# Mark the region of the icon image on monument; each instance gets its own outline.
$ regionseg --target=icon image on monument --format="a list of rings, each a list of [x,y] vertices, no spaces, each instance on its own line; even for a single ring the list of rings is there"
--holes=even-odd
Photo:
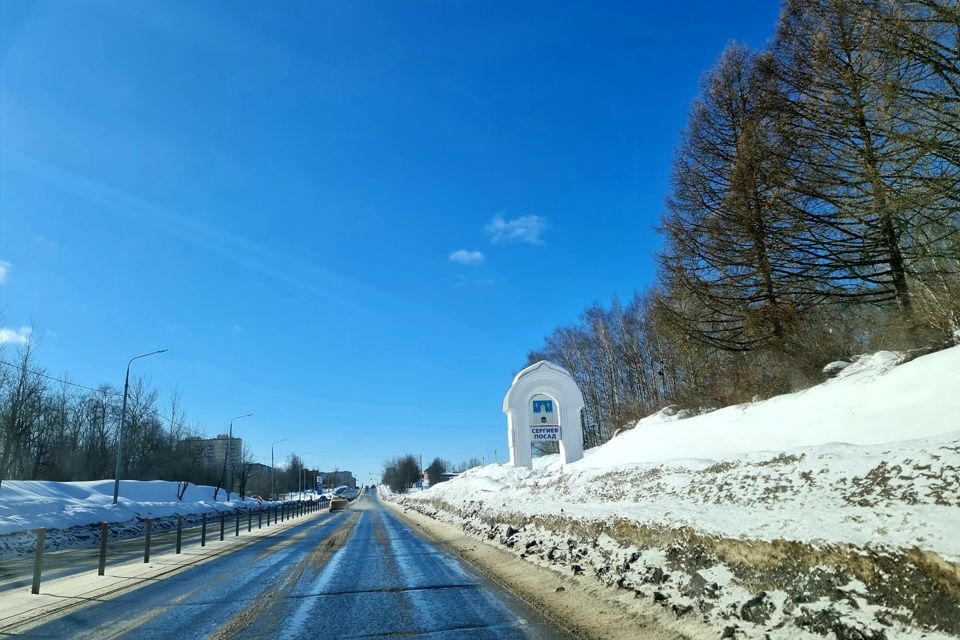
[[[553,413],[553,402],[550,400],[533,400],[533,409],[534,413]]]

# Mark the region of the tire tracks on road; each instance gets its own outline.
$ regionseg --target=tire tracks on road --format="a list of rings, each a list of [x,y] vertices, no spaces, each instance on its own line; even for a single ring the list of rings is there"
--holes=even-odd
[[[305,557],[284,576],[282,583],[277,588],[266,591],[252,601],[248,607],[230,619],[216,632],[207,637],[211,640],[227,640],[247,631],[259,618],[273,622],[261,632],[272,635],[280,621],[278,616],[269,615],[270,611],[289,597],[289,593],[307,570],[320,572],[335,554],[350,538],[360,516],[360,512],[353,512],[332,534],[318,545],[317,549]]]

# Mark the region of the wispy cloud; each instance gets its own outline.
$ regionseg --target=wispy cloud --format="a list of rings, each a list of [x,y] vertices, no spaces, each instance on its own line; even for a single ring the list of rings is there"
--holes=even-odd
[[[6,284],[8,280],[9,273],[13,265],[6,261],[0,260],[0,285]]]
[[[58,249],[59,245],[57,242],[42,234],[33,234],[32,240],[35,246],[46,251],[54,251]]]
[[[306,292],[362,311],[374,316],[385,317],[383,310],[367,305],[366,300],[385,300],[389,294],[378,291],[369,286],[325,268],[271,249],[228,231],[115,188],[31,156],[7,149],[2,149],[0,156],[7,165],[53,184],[123,216],[132,218],[159,229],[188,243],[250,268],[266,276],[298,288]]]
[[[32,332],[32,327],[23,326],[18,328],[0,327],[0,345],[5,344],[13,344],[24,345],[29,343]]]
[[[480,251],[471,251],[464,249],[460,249],[449,254],[448,259],[451,261],[460,263],[466,265],[478,265],[485,261],[485,255]]]
[[[460,276],[454,283],[456,287],[490,287],[496,284],[494,278],[486,277],[472,278],[464,276]]]
[[[546,218],[536,215],[528,215],[509,220],[501,215],[496,215],[485,227],[485,231],[494,243],[505,242],[519,242],[537,245],[546,244],[541,237],[548,227]]]

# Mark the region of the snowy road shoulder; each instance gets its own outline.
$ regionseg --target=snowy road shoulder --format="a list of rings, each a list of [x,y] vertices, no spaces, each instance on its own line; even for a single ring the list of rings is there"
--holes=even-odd
[[[140,561],[108,566],[105,576],[98,576],[95,571],[42,582],[40,595],[33,595],[28,588],[0,592],[0,634],[20,633],[78,610],[171,577],[180,572],[221,557],[327,516],[327,512],[319,511],[297,518],[292,519],[236,536],[228,536],[222,541],[210,541],[204,548],[197,545],[184,548],[181,554],[172,553],[153,555],[149,563]]]

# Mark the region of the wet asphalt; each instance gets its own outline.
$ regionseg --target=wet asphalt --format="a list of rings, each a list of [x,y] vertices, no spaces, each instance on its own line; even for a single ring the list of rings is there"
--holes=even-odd
[[[182,640],[197,638],[422,638],[460,640],[518,638],[552,639],[569,638],[522,602],[450,554],[415,533],[380,505],[375,496],[361,498],[349,511],[325,515],[224,556],[116,598],[94,604],[18,636],[33,638],[174,638]]]

